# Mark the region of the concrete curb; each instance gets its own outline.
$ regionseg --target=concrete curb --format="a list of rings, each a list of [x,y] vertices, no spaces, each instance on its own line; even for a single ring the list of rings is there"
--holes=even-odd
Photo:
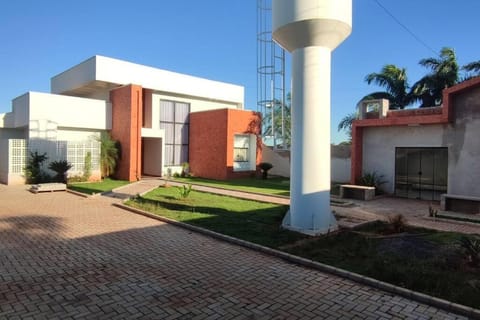
[[[398,295],[422,303],[464,316],[473,319],[480,319],[480,310],[465,306],[442,299],[400,287],[371,278],[317,262],[309,259],[303,258],[263,246],[195,226],[163,217],[138,209],[123,204],[112,204],[122,209],[167,223],[221,240],[273,256],[289,262],[304,266],[344,278]]]

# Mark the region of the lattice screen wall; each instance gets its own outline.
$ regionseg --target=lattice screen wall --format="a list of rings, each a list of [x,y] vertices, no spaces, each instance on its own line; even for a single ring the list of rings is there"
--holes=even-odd
[[[37,140],[33,139],[28,141],[20,139],[9,139],[9,173],[15,173],[19,174],[23,173],[25,168],[27,159],[30,153],[36,151],[40,154],[46,153],[48,158],[43,168],[48,168],[48,164],[51,162],[65,159],[73,165],[72,169],[69,171],[70,175],[84,174],[83,173],[87,151],[91,153],[92,172],[100,169],[100,144],[96,141],[70,142],[66,141],[57,141]]]

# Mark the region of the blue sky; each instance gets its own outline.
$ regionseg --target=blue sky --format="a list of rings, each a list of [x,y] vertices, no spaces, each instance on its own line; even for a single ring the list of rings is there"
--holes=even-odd
[[[92,56],[98,54],[183,73],[243,85],[246,92],[246,108],[256,110],[256,0],[185,0],[181,1],[151,0],[126,1],[122,0],[93,0],[73,1],[51,0],[19,0],[3,2],[0,12],[0,113],[10,111],[12,99],[28,91],[48,92],[51,77]],[[407,68],[410,84],[419,79],[426,71],[417,64],[421,58],[432,57],[434,53],[416,40],[399,25],[372,0],[353,0],[353,33],[333,54],[332,65],[332,141],[338,143],[346,137],[337,131],[336,126],[342,117],[353,111],[358,100],[363,96],[379,89],[364,82],[365,74],[379,71],[384,64],[391,63]],[[448,0],[378,0],[418,37],[437,53],[444,46],[455,48],[460,65],[480,59],[480,44],[478,40],[480,0],[462,0],[453,2]]]

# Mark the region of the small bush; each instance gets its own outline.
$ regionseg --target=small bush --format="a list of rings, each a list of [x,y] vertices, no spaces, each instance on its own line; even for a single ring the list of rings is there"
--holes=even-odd
[[[381,191],[380,187],[388,181],[384,180],[384,175],[380,175],[376,172],[370,172],[372,173],[367,173],[363,175],[360,179],[360,185],[366,186],[375,187],[376,194],[380,193]]]
[[[430,206],[429,205],[428,211],[429,209],[429,217],[435,217],[433,218],[437,217],[437,215],[438,211],[432,208],[434,207]]]
[[[91,152],[87,152],[85,156],[84,163],[84,169],[83,176],[85,179],[85,181],[88,181],[89,177],[90,179],[92,168],[92,159]]]
[[[54,181],[66,183],[67,181],[66,177],[67,175],[67,171],[71,169],[72,168],[72,164],[71,164],[66,160],[60,160],[58,161],[54,161],[50,163],[48,168],[56,173],[54,177]]]
[[[184,162],[183,164],[182,162],[182,169],[181,174],[180,174],[182,178],[190,176],[189,175],[189,164],[188,162]]]
[[[192,190],[192,186],[190,183],[187,187],[187,185],[180,186],[182,187],[177,187],[177,191],[178,190],[180,195],[182,199],[187,199],[190,194]]]
[[[271,163],[265,162],[261,162],[259,165],[260,170],[261,168],[262,174],[262,179],[267,179],[268,177],[268,171],[273,168],[273,165]]]
[[[470,236],[472,237],[464,236],[459,240],[460,242],[460,246],[463,250],[467,261],[470,264],[475,267],[480,265],[480,237],[476,236]]]
[[[30,152],[30,155],[27,161],[27,164],[25,168],[25,172],[27,183],[32,184],[36,184],[49,181],[50,177],[42,169],[43,164],[48,158],[46,153],[40,154],[36,151],[34,152]]]
[[[388,221],[389,231],[392,233],[400,233],[405,231],[407,221],[405,217],[401,214],[395,214],[397,215],[389,216]]]

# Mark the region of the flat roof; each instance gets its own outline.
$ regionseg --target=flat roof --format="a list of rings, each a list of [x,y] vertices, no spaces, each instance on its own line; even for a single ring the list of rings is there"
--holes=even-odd
[[[235,103],[243,107],[244,103],[244,87],[237,85],[202,78],[160,69],[112,58],[96,55],[51,78],[51,92],[57,94],[63,94],[81,96],[88,96],[105,89],[110,90],[116,87],[129,84],[139,85],[147,89],[214,101],[221,101]]]

